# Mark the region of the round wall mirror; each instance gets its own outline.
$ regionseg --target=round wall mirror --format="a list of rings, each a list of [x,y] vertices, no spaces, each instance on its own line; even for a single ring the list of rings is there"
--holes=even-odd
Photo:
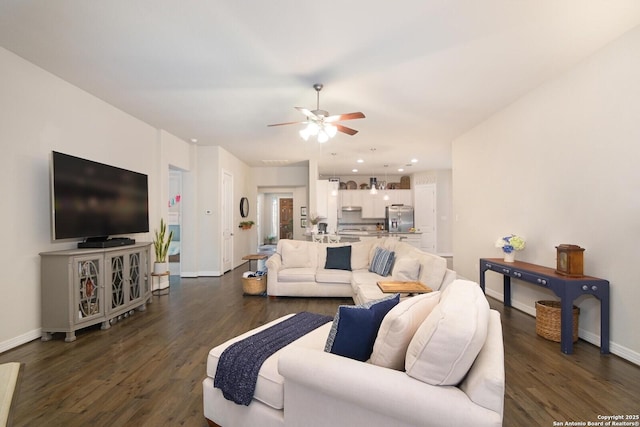
[[[247,198],[246,197],[242,197],[240,201],[240,211],[241,217],[245,218],[248,216],[249,212],[249,202]]]

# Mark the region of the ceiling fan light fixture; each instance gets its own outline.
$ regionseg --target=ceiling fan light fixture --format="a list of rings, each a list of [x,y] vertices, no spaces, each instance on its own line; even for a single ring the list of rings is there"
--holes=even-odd
[[[324,129],[323,129],[319,131],[317,140],[318,140],[319,143],[325,143],[329,140],[329,136],[325,131]]]
[[[337,127],[331,124],[324,124],[324,129],[330,138],[333,138],[337,133]]]
[[[310,135],[308,127],[305,127],[305,128],[299,131],[299,135],[306,141],[308,141],[308,140],[311,135]]]

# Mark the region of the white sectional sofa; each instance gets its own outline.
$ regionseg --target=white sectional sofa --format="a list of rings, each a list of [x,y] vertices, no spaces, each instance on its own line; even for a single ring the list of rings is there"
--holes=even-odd
[[[393,237],[370,239],[361,242],[332,244],[293,240],[279,240],[275,253],[266,261],[268,271],[267,284],[267,295],[272,296],[337,297],[352,297],[355,303],[359,304],[382,298],[384,295],[377,285],[378,280],[417,280],[436,290],[442,289],[456,278],[456,273],[447,268],[446,260],[436,255],[424,252]],[[384,277],[368,271],[377,246],[394,252],[395,258],[390,276]],[[327,248],[345,247],[351,246],[350,266],[352,270],[331,269],[324,268],[327,258]]]
[[[225,399],[220,389],[214,387],[217,365],[223,351],[233,343],[283,321],[286,316],[231,340],[210,350],[207,362],[207,376],[203,382],[204,416],[211,422],[224,427],[245,426],[350,426],[428,426],[492,426],[502,426],[505,384],[503,339],[499,313],[490,309],[485,297],[477,283],[456,279],[443,290],[405,299],[386,313],[378,330],[370,360],[363,362],[324,351],[332,323],[327,323],[308,333],[270,356],[260,368],[253,398],[246,407]]]

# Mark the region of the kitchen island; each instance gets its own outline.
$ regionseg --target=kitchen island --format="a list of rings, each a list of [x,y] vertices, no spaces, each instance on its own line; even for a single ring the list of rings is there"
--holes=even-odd
[[[403,241],[415,247],[420,248],[421,238],[422,232],[418,231],[412,232],[396,232],[369,230],[345,230],[337,232],[342,241],[348,242],[359,241],[366,239],[375,238],[394,237],[401,241]]]

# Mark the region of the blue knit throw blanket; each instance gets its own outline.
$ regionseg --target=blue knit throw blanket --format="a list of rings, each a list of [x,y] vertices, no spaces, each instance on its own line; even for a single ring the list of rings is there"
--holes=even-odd
[[[301,312],[268,328],[231,345],[223,351],[218,362],[214,380],[214,387],[221,389],[224,397],[238,404],[248,406],[254,395],[258,374],[263,362],[277,351],[311,331],[334,319],[332,317],[306,312]]]

